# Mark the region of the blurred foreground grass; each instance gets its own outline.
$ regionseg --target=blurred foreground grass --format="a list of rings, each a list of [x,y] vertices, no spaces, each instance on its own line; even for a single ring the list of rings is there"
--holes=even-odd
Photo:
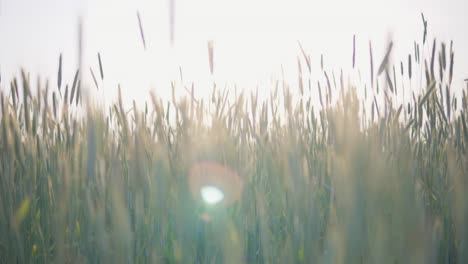
[[[214,89],[211,99],[177,98],[165,103],[153,95],[150,104],[125,110],[121,99],[107,111],[82,102],[80,81],[76,76],[70,89],[57,90],[38,86],[34,96],[26,73],[11,82],[9,92],[2,85],[0,124],[0,263],[325,263],[468,263],[468,169],[467,88],[457,98],[452,90],[453,51],[447,52],[444,44],[437,48],[435,40],[432,56],[424,60],[417,54],[401,67],[400,82],[413,78],[415,65],[423,65],[421,94],[406,90],[412,98],[400,106],[395,100],[404,89],[397,84],[395,69],[384,60],[373,81],[372,95],[358,100],[353,83],[330,82],[326,71],[327,82],[318,84],[320,105],[313,105],[313,97],[304,95],[303,89],[314,89],[299,77],[299,95],[295,101],[287,83],[272,88],[271,97],[263,102],[255,95],[236,94],[235,100],[227,100],[227,92]],[[208,206],[199,201],[197,190],[189,178],[192,167],[207,162],[215,168],[225,167],[239,178],[233,183],[214,172],[210,179],[230,196],[230,203]],[[332,91],[340,95],[337,103],[331,103]],[[277,90],[283,90],[282,99]]]

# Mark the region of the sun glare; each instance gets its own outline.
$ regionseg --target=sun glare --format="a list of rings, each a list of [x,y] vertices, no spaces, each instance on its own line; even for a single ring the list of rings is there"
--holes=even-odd
[[[107,90],[115,91],[116,84],[121,84],[125,95],[131,90],[131,98],[138,101],[146,99],[149,89],[154,89],[162,98],[170,98],[171,91],[161,87],[170,87],[170,82],[175,80],[186,85],[195,82],[200,97],[208,95],[215,80],[219,85],[230,84],[237,84],[240,88],[249,90],[260,86],[260,96],[268,95],[267,87],[271,86],[271,81],[280,79],[297,80],[297,57],[299,53],[298,42],[299,40],[315,60],[314,71],[318,71],[320,54],[327,50],[326,65],[337,64],[348,59],[351,51],[342,49],[345,40],[351,41],[352,34],[348,24],[356,25],[356,21],[352,20],[344,26],[331,22],[339,16],[348,17],[347,13],[333,11],[332,5],[328,3],[312,4],[306,1],[261,0],[257,1],[198,0],[200,1],[174,0],[174,42],[171,46],[169,5],[170,1],[156,1],[142,0],[133,2],[125,0],[111,1],[101,0],[88,3],[87,23],[88,37],[87,57],[93,62],[95,54],[100,50],[107,63],[105,68],[114,79],[106,81]],[[214,73],[210,74],[207,46],[207,41],[214,41]],[[138,26],[137,10],[140,14],[142,27],[144,33],[146,50],[144,48]],[[363,11],[361,21],[367,19]],[[179,68],[184,73],[181,79]]]

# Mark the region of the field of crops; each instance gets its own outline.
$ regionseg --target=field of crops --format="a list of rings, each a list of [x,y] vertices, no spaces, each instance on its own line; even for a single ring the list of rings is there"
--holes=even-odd
[[[386,56],[381,60],[371,60],[370,86],[360,87],[345,76],[323,70],[324,81],[312,82],[305,77],[312,62],[304,51],[298,61],[302,72],[297,83],[278,82],[271,89],[271,97],[261,101],[255,93],[238,93],[228,101],[228,91],[214,88],[211,98],[195,98],[191,89],[187,87],[187,96],[165,101],[152,94],[147,104],[126,108],[120,99],[107,110],[87,102],[79,71],[67,86],[62,80],[60,63],[57,84],[40,83],[33,88],[25,71],[10,83],[1,83],[0,146],[0,263],[425,263],[468,263],[468,127],[468,87],[452,86],[454,55],[452,45],[425,39],[415,43],[415,50],[394,67]],[[220,203],[210,204],[200,198],[207,185],[221,191]],[[420,79],[418,88],[403,85],[415,78]],[[103,77],[103,68],[92,75],[95,80]],[[365,98],[357,97],[356,90],[365,90]],[[404,92],[408,100],[400,104],[398,99]],[[318,91],[318,99],[306,91]]]

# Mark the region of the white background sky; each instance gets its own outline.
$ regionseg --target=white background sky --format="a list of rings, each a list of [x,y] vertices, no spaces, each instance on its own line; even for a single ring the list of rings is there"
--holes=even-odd
[[[169,0],[0,0],[0,71],[2,75],[1,89],[9,89],[8,81],[11,76],[18,73],[21,66],[34,73],[50,79],[51,84],[55,87],[59,53],[63,52],[64,80],[71,83],[77,64],[77,40],[78,16],[82,16],[84,20],[84,77],[90,81],[89,66],[98,74],[97,52],[101,52],[105,74],[104,88],[107,97],[115,94],[117,83],[121,83],[125,97],[145,101],[151,88],[164,97],[170,95],[170,80],[179,78],[178,66],[182,67],[185,82],[195,81],[198,94],[204,94],[211,89],[207,50],[207,40],[213,39],[215,44],[215,79],[220,83],[237,83],[240,88],[251,88],[258,84],[265,84],[272,78],[279,78],[282,64],[287,75],[296,81],[297,67],[296,56],[300,55],[297,40],[310,52],[313,66],[312,76],[319,77],[320,54],[324,54],[325,69],[350,70],[352,53],[352,35],[357,34],[357,66],[364,72],[369,72],[368,41],[372,39],[374,50],[374,63],[376,68],[384,54],[385,42],[391,34],[395,43],[393,57],[398,64],[401,59],[406,62],[408,53],[413,53],[413,40],[421,41],[423,28],[420,13],[424,12],[428,25],[429,52],[433,37],[447,42],[454,41],[455,55],[455,87],[461,87],[468,76],[468,0],[324,0],[320,1],[284,0],[175,0],[175,46],[171,49],[169,37]],[[148,50],[143,50],[136,13],[140,11]]]

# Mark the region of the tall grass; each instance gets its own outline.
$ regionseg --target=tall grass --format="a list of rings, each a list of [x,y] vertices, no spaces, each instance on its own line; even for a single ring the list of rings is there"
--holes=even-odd
[[[416,64],[428,64],[427,60],[420,60],[419,47],[413,61],[410,53],[406,66],[402,64],[398,84],[394,67],[388,64],[391,45],[377,73],[385,73],[384,80],[374,76],[372,48],[370,43],[372,86],[377,88],[369,99],[358,99],[355,85],[348,83],[346,91],[342,73],[338,89],[333,72],[333,87],[326,71],[326,84],[319,82],[320,105],[313,105],[311,96],[303,95],[302,72],[299,78],[301,91],[296,101],[288,83],[283,83],[283,100],[278,97],[278,84],[267,101],[241,93],[232,101],[227,100],[227,91],[214,90],[211,100],[193,98],[193,87],[190,97],[176,98],[166,103],[152,94],[152,106],[134,104],[132,110],[124,109],[121,96],[108,112],[81,101],[80,83],[77,71],[71,87],[61,91],[61,65],[57,89],[39,85],[34,96],[27,72],[11,82],[10,91],[1,91],[0,191],[0,263],[324,263],[468,263],[468,173],[467,87],[462,87],[461,97],[454,96],[452,81],[454,52],[451,48],[447,59],[445,44],[439,45],[434,39],[430,68],[426,67],[426,81],[419,95],[401,86],[413,77]],[[240,199],[227,206],[208,206],[199,202],[191,192],[188,178],[191,165],[207,161],[229,167],[240,176],[243,184]],[[402,105],[396,103],[397,92],[404,91],[413,97]],[[434,73],[435,55],[439,51],[439,76]],[[310,59],[301,46],[301,51],[310,72]],[[333,91],[341,96],[336,104],[331,102]],[[104,77],[99,54],[100,78]],[[80,109],[87,114],[78,116]],[[96,88],[97,81],[91,69]],[[353,43],[353,69],[355,59]]]

